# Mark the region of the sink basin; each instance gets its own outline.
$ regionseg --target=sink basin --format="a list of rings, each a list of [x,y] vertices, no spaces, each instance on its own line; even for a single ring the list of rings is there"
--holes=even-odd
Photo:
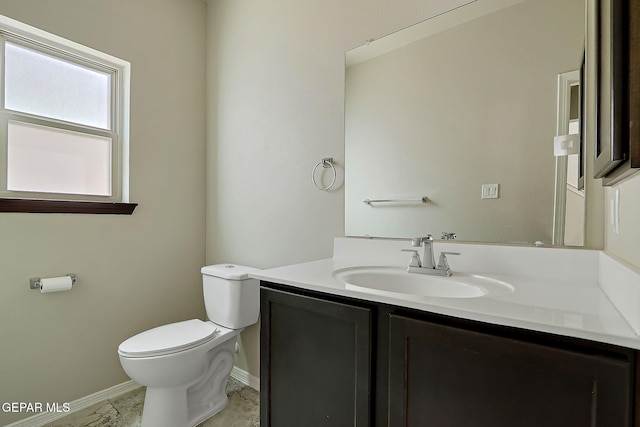
[[[333,272],[333,277],[345,284],[345,289],[403,299],[437,298],[476,298],[491,295],[505,294],[513,291],[513,286],[506,282],[484,276],[459,273],[449,277],[410,273],[405,268],[393,267],[367,266],[369,267],[352,267],[337,270]]]

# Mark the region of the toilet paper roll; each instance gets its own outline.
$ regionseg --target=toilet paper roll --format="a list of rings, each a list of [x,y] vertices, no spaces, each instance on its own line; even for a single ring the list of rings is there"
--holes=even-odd
[[[72,278],[69,276],[62,276],[64,277],[46,278],[40,280],[41,289],[41,293],[47,293],[65,291],[72,289]]]

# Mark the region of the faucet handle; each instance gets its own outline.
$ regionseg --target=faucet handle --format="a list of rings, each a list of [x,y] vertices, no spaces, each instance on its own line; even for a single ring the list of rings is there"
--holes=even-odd
[[[436,266],[436,269],[449,270],[451,270],[450,269],[446,255],[461,255],[461,253],[457,252],[449,252],[443,251],[445,252],[440,252],[440,254],[438,262]]]
[[[401,251],[410,252],[412,252],[412,256],[409,267],[414,267],[421,268],[422,266],[419,255],[417,250],[409,249],[401,249]]]
[[[441,237],[442,240],[454,240],[457,238],[457,234],[454,232],[444,232],[443,230]]]

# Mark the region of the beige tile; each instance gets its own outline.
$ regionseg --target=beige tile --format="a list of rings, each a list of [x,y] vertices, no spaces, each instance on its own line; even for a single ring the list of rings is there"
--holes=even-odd
[[[104,401],[47,425],[47,427],[140,427],[145,393],[145,388],[141,387],[116,398]],[[229,399],[229,404],[220,412],[203,423],[198,427],[259,427],[259,392],[231,378],[227,384],[226,389]]]
[[[145,394],[145,390],[144,386],[116,398],[111,400],[111,403],[120,415],[109,427],[141,427],[142,412]]]
[[[256,390],[246,387],[229,395],[229,403],[223,410],[206,421],[198,426],[200,427],[250,427],[259,426],[259,394]]]
[[[104,401],[78,412],[72,414],[59,420],[49,424],[46,426],[53,427],[87,427],[112,426],[114,421],[118,418],[119,414],[118,412],[109,401]]]

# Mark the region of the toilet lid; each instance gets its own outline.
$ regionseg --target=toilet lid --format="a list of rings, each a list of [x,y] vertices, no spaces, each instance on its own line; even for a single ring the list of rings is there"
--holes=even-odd
[[[212,322],[204,322],[198,319],[190,320],[168,324],[145,331],[130,338],[121,343],[118,350],[121,355],[132,357],[146,357],[172,353],[186,350],[197,346],[215,337],[220,331]]]

